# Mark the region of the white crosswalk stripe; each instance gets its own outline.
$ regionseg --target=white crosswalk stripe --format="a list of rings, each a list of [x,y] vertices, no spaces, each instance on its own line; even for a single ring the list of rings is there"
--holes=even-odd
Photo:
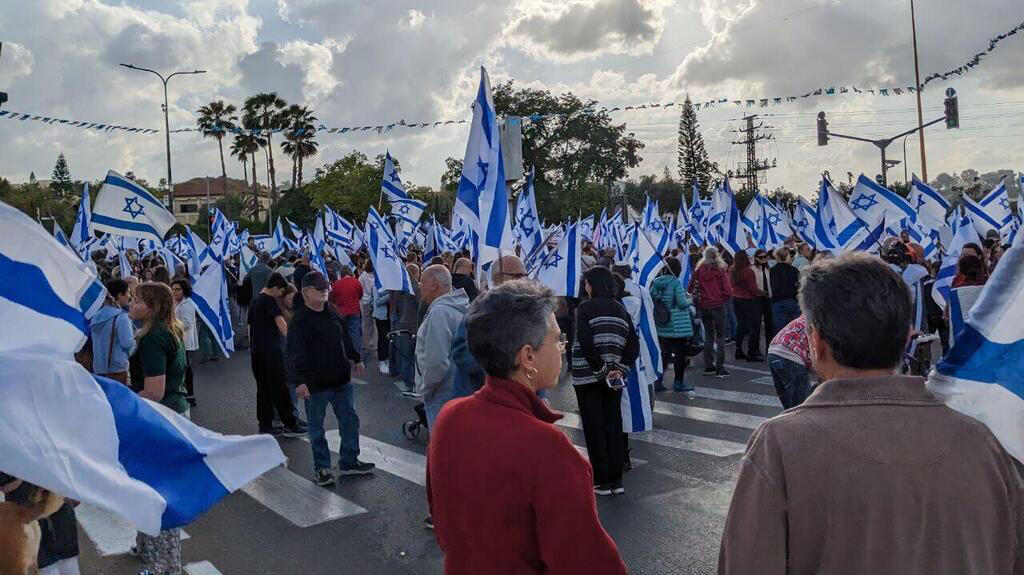
[[[209,561],[200,561],[202,562],[191,563],[184,567],[187,575],[222,575],[220,571]]]
[[[718,400],[753,405],[782,408],[777,396],[717,389],[718,388],[701,387],[697,387],[695,393],[698,398]]]
[[[336,519],[366,513],[366,509],[327,490],[283,467],[276,467],[241,489],[246,494],[298,527],[308,527]]]
[[[658,429],[647,432],[630,434],[630,439],[678,449],[682,449],[719,457],[724,457],[744,453],[746,444],[737,442]],[[561,412],[564,417],[555,423],[557,425],[574,429],[583,430],[579,414],[568,412]]]
[[[679,417],[695,420],[722,424],[749,429],[755,429],[768,418],[763,417],[726,411],[683,405],[664,401],[656,402],[653,409],[654,413]]]
[[[110,512],[87,504],[81,504],[75,510],[76,518],[101,556],[110,556],[127,554],[135,544],[137,531],[125,520]],[[186,540],[191,537],[184,530],[181,530],[181,539]]]

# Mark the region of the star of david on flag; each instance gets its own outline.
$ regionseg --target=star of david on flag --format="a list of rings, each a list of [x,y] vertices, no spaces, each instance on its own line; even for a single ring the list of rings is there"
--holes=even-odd
[[[113,171],[109,171],[97,195],[89,223],[91,231],[98,231],[140,239],[149,239],[161,245],[167,232],[176,222],[175,217],[151,194],[143,187]]]

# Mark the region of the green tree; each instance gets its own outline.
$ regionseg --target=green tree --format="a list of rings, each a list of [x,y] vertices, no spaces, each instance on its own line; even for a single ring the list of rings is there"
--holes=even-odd
[[[260,129],[260,143],[267,155],[268,174],[272,208],[276,207],[277,195],[276,179],[273,156],[272,131],[283,127],[283,117],[282,112],[288,104],[274,92],[257,94],[246,99],[243,108],[243,124],[247,127]]]
[[[231,149],[232,156],[240,160],[245,168],[246,163],[251,163],[252,175],[252,194],[249,202],[245,203],[247,204],[254,220],[258,220],[259,216],[260,206],[258,196],[258,183],[256,171],[256,160],[255,156],[256,152],[260,150],[262,139],[249,132],[243,132],[235,135]]]
[[[314,208],[326,205],[347,218],[363,220],[370,206],[379,206],[382,174],[385,156],[380,154],[372,163],[363,152],[354,150],[345,156],[316,170],[314,178],[303,190]]]
[[[70,197],[73,191],[71,175],[68,164],[62,151],[56,161],[51,176],[50,188],[59,199],[64,200]]]
[[[303,160],[315,155],[318,150],[318,144],[315,140],[316,130],[314,123],[318,120],[306,106],[293,105],[283,112],[286,130],[284,134],[285,140],[281,143],[284,153],[290,156],[293,160],[292,173],[292,188],[301,187],[303,178]]]
[[[223,195],[227,195],[228,191],[227,184],[226,168],[223,149],[223,139],[227,132],[236,129],[235,121],[238,117],[234,114],[238,109],[232,104],[227,105],[221,100],[216,100],[198,109],[197,126],[204,137],[211,137],[217,140],[222,172]],[[231,212],[224,212],[226,216],[231,217]]]
[[[694,107],[687,94],[681,113],[678,132],[678,173],[686,190],[692,190],[694,182],[698,184],[702,192],[706,193],[710,191],[714,175],[717,171],[718,165],[709,160]]]
[[[570,93],[555,95],[545,90],[516,88],[511,80],[494,88],[493,95],[496,112],[504,116],[530,116],[536,113],[544,117],[541,121],[523,123],[522,130],[524,168],[534,167],[538,207],[541,217],[557,221],[564,215],[589,210],[588,206],[596,206],[598,211],[607,203],[607,186],[610,181],[624,178],[629,168],[639,165],[643,144],[631,133],[626,133],[625,124],[614,125],[608,112],[596,111],[597,101],[585,101]]]

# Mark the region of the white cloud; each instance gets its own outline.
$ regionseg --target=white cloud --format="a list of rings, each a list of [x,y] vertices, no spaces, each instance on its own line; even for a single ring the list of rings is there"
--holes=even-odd
[[[17,76],[26,76],[32,73],[35,60],[33,53],[26,47],[20,44],[11,42],[5,42],[0,59],[0,86],[8,86]]]
[[[416,9],[410,9],[407,14],[399,23],[400,27],[407,30],[418,30],[428,18],[424,13]]]

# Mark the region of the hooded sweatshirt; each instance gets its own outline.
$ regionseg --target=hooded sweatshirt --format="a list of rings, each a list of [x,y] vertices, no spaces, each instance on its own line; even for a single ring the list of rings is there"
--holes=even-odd
[[[135,347],[134,329],[128,315],[121,308],[105,303],[91,320],[91,333],[93,349],[93,372],[101,375],[128,371],[129,358]]]
[[[452,342],[468,308],[469,298],[464,290],[459,289],[441,296],[431,303],[424,319],[417,333],[416,348],[416,387],[426,401],[441,393],[451,396],[451,364],[449,352]]]

